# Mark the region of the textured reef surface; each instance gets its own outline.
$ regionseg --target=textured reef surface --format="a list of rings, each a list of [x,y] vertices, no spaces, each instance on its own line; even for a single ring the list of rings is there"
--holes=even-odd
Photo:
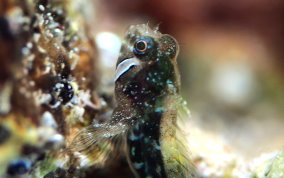
[[[101,113],[105,113],[111,109],[111,97],[99,97],[97,92],[99,73],[97,61],[97,54],[95,42],[88,29],[85,18],[80,11],[89,4],[78,1],[38,0],[34,1],[24,0],[13,1],[5,0],[0,2],[0,105],[0,177],[7,175],[11,176],[28,175],[35,177],[53,177],[57,174],[69,177],[83,176],[83,171],[77,173],[76,168],[80,163],[67,148],[71,138],[83,127],[90,124],[95,117]],[[101,92],[99,96],[104,96]]]

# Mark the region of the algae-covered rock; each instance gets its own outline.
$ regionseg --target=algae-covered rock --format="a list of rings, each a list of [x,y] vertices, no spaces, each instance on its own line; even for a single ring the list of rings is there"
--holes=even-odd
[[[92,2],[82,3],[78,1],[38,0],[2,0],[0,4],[0,127],[0,177],[6,175],[25,175],[30,174],[41,178],[50,172],[59,168],[69,169],[70,165],[76,166],[76,159],[72,159],[72,154],[66,149],[70,140],[79,129],[89,124],[98,113],[104,109],[101,103],[103,99],[98,96],[96,89],[99,83],[96,46],[90,33],[82,10],[92,7]]]

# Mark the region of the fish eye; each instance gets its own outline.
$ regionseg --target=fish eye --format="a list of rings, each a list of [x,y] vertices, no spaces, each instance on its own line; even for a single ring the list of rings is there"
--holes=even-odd
[[[133,53],[137,56],[139,56],[142,60],[142,58],[145,59],[143,56],[148,56],[148,54],[152,54],[153,53],[153,49],[155,45],[155,44],[154,40],[150,37],[146,36],[143,36],[139,38],[134,42],[133,49]]]
[[[146,51],[148,46],[147,42],[145,41],[147,40],[140,40],[136,42],[134,46],[137,51],[138,52],[142,53]]]

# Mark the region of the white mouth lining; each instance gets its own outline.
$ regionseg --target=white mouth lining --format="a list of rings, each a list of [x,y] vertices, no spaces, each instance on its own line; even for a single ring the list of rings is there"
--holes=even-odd
[[[135,57],[131,58],[129,58],[124,60],[120,63],[118,65],[116,69],[115,78],[114,82],[115,80],[115,82],[125,73],[131,68],[135,66],[137,66],[141,64],[141,61]]]

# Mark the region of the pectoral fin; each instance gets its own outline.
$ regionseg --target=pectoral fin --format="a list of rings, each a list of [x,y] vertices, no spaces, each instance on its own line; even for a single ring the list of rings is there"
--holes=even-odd
[[[117,156],[119,149],[123,144],[123,138],[125,126],[121,125],[110,125],[107,123],[105,124],[94,124],[80,131],[75,137],[72,142],[70,146],[70,150],[74,153],[75,156],[82,159],[80,161],[82,166],[92,165],[95,164],[99,166],[104,164],[108,158],[112,158]]]

